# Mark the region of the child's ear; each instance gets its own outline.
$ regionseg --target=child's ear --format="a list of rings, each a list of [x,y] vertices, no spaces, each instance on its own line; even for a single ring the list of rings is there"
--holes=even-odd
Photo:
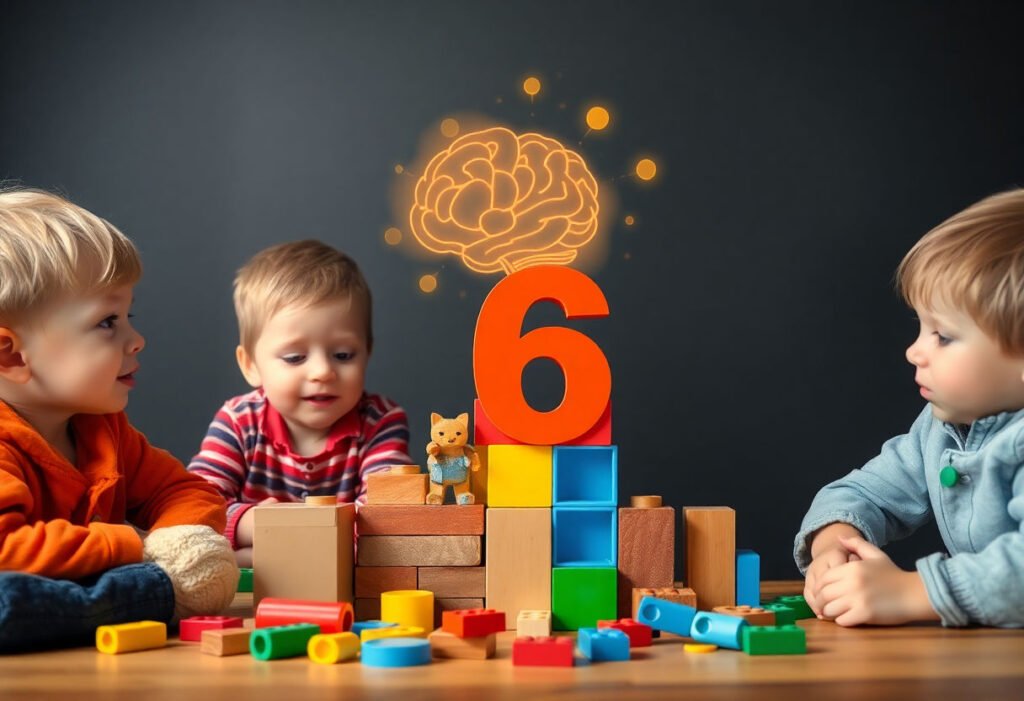
[[[236,360],[243,376],[250,385],[255,388],[262,386],[262,380],[258,369],[252,358],[243,346],[239,345],[236,349]]]
[[[31,372],[23,356],[22,351],[21,341],[16,332],[9,328],[0,327],[0,377],[16,384],[25,384],[31,377]]]

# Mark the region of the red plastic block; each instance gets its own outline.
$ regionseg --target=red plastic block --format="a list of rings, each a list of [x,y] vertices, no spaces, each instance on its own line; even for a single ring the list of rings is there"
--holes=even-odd
[[[322,633],[337,633],[350,631],[354,620],[353,605],[347,602],[329,602],[283,599],[266,597],[262,599],[256,611],[255,618],[256,628],[275,627],[303,623],[318,624]]]
[[[491,609],[464,609],[458,610],[442,611],[442,630],[461,638],[469,638],[484,637],[493,633],[506,631],[506,622],[505,613]]]
[[[180,621],[179,636],[180,641],[197,642],[201,641],[201,635],[204,630],[235,628],[243,627],[243,620],[239,617],[219,616],[194,616]]]
[[[546,666],[573,667],[574,643],[570,637],[535,637],[525,636],[516,638],[513,643],[512,654],[512,662],[514,666]]]
[[[597,628],[611,628],[619,630],[626,634],[629,639],[631,648],[638,647],[646,647],[652,645],[652,628],[645,624],[636,621],[630,618],[624,618],[617,621],[613,620],[601,620],[597,621]]]
[[[491,445],[522,445],[523,442],[509,437],[494,425],[484,411],[479,399],[474,399],[474,445],[482,446]],[[561,443],[559,445],[595,445],[606,446],[612,444],[611,421],[611,401],[607,406],[597,423],[584,434],[572,440]]]

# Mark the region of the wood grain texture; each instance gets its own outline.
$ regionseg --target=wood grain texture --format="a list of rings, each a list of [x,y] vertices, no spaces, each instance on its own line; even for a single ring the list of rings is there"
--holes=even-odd
[[[552,520],[550,508],[488,508],[487,516],[486,607],[506,612],[506,626],[514,627],[520,610],[526,609],[543,610],[551,608],[551,538]]]
[[[684,507],[685,551],[686,572],[684,579],[697,595],[699,610],[710,610],[717,606],[735,606],[736,579],[735,574],[736,561],[735,542],[735,511],[729,507]]]
[[[368,566],[476,566],[481,564],[481,536],[460,535],[456,536],[361,536],[358,545],[358,564]]]
[[[356,566],[355,571],[355,598],[362,598],[379,597],[384,591],[411,590],[417,588],[417,567],[378,567]]]
[[[436,598],[484,598],[486,591],[486,578],[485,567],[419,567],[418,572],[418,579],[416,588],[433,592]]]
[[[361,535],[484,535],[484,504],[470,505],[421,505],[367,504],[360,508],[357,515],[357,532]]]
[[[618,614],[620,618],[629,616],[632,605],[631,591],[637,587],[657,588],[671,587],[674,579],[675,539],[676,514],[673,507],[652,508],[642,507],[638,508],[620,508],[618,515]]]
[[[205,654],[216,656],[230,656],[249,653],[249,643],[252,630],[244,628],[230,628],[226,629],[214,629],[202,631],[200,641],[200,651]]]
[[[436,630],[428,635],[433,657],[437,658],[458,659],[474,659],[479,660],[488,659],[494,656],[496,648],[496,635],[492,633],[486,636],[474,638],[462,638],[442,630]]]
[[[428,474],[407,474],[382,472],[368,475],[366,480],[367,488],[367,504],[424,504],[427,491]]]
[[[682,587],[668,587],[666,588],[634,588],[631,593],[631,599],[630,618],[637,619],[639,601],[646,596],[651,596],[660,599],[697,608],[697,596],[693,589]]]

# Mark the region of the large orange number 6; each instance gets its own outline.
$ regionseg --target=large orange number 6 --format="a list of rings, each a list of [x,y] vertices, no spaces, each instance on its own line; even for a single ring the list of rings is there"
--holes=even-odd
[[[609,313],[607,301],[597,284],[584,274],[573,269],[559,266],[537,266],[515,272],[497,284],[482,305],[475,332],[473,360],[476,390],[484,411],[497,428],[515,440],[534,445],[557,445],[576,439],[595,425],[607,406],[611,391],[611,372],[606,358],[595,342],[578,331],[562,327],[542,327],[520,336],[524,317],[532,305],[541,301],[552,301],[562,306],[567,319],[607,317]],[[549,358],[561,367],[565,380],[565,392],[561,404],[550,412],[537,412],[527,402],[522,391],[522,373],[527,364],[536,358]]]

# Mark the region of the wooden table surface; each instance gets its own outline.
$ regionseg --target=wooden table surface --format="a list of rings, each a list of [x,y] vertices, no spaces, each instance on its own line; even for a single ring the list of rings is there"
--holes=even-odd
[[[832,699],[1024,699],[1024,632],[984,628],[951,630],[934,625],[846,629],[817,619],[799,622],[807,631],[808,655],[755,657],[727,649],[704,655],[683,653],[681,639],[666,635],[651,648],[635,650],[629,662],[588,664],[580,658],[573,669],[512,667],[509,657],[514,632],[499,634],[497,658],[485,661],[437,660],[427,667],[376,670],[353,662],[324,667],[302,658],[261,663],[248,656],[219,658],[198,653],[197,645],[172,640],[165,649],[115,656],[101,654],[90,648],[0,657],[0,700],[53,698],[84,699],[131,698],[141,701],[164,699],[253,701],[298,699],[429,698],[462,699],[497,698],[617,700],[658,698],[693,699]],[[762,587],[763,597],[800,592],[801,582],[775,582]],[[239,595],[233,613],[249,615],[252,595]]]

